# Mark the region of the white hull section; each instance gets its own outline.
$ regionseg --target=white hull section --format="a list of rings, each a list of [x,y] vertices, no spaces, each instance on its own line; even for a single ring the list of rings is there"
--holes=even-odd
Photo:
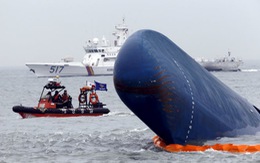
[[[27,63],[26,66],[33,72],[34,72],[37,77],[48,77],[59,76],[63,77],[74,76],[90,76],[109,75],[113,75],[113,66],[98,66],[100,67],[92,66],[85,66],[81,63],[79,62],[59,63],[61,62],[57,63]]]
[[[113,34],[117,39],[113,41],[114,45],[111,45],[109,41],[104,37],[100,40],[97,38],[93,38],[93,40],[88,40],[84,49],[86,53],[83,58],[82,62],[73,62],[73,58],[62,58],[63,62],[47,63],[27,63],[26,66],[39,77],[67,76],[92,76],[109,75],[113,75],[113,70],[115,61],[117,57],[119,51],[121,47],[127,38],[128,32],[128,27],[124,23],[124,18],[123,23],[115,26],[116,32],[113,32]]]

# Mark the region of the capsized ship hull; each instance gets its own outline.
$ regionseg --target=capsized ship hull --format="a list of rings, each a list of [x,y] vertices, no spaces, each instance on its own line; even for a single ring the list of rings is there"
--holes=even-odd
[[[140,30],[129,37],[119,52],[114,69],[114,83],[116,91],[123,102],[153,131],[168,144],[203,144],[203,142],[221,137],[237,136],[243,134],[254,134],[260,130],[260,114],[256,107],[231,89],[211,74],[169,39],[165,36],[155,31],[149,30]]]

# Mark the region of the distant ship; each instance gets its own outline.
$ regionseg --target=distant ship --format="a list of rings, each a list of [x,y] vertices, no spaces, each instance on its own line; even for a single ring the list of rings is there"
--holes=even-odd
[[[205,59],[197,60],[199,64],[203,66],[203,67],[209,71],[240,71],[240,68],[239,68],[243,63],[244,62],[240,59],[236,59],[235,57],[231,57],[231,53],[229,50],[228,54],[229,55],[222,58],[220,58],[213,60],[207,60]]]
[[[113,42],[113,47],[109,42],[104,36],[101,41],[97,38],[93,38],[93,40],[88,40],[86,46],[83,47],[86,53],[83,58],[82,62],[74,62],[72,58],[65,58],[62,62],[44,63],[26,63],[26,66],[38,77],[64,76],[89,76],[108,75],[112,75],[115,61],[118,53],[121,47],[127,38],[128,32],[128,28],[123,19],[123,23],[115,26],[116,31],[112,34],[117,38]]]

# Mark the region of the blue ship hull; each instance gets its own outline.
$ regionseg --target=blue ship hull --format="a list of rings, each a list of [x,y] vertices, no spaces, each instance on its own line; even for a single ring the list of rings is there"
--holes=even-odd
[[[213,140],[222,137],[232,137],[244,134],[254,134],[260,130],[260,117],[259,110],[245,99],[229,88],[200,65],[180,48],[165,36],[155,31],[149,30],[140,30],[129,37],[120,50],[114,68],[114,82],[115,88],[119,96],[126,106],[130,109],[154,132],[168,144],[193,144],[200,145],[209,140]]]

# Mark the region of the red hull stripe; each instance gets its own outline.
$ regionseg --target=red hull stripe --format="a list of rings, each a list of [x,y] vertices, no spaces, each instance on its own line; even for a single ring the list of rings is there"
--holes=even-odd
[[[90,66],[86,66],[87,71],[89,76],[93,76],[94,74],[93,68]]]

